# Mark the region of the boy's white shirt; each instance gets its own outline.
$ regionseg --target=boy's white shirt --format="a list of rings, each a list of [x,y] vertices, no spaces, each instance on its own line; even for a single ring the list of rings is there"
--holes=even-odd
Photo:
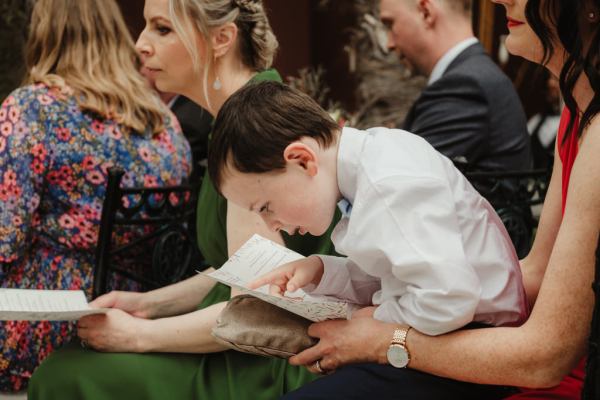
[[[525,321],[528,312],[519,263],[507,232],[491,206],[454,167],[451,161],[436,151],[424,139],[404,131],[376,127],[365,131],[344,127],[340,140],[337,165],[338,184],[342,195],[351,205],[351,212],[341,219],[331,236],[337,252],[348,257],[321,256],[325,267],[323,278],[318,286],[307,291],[314,295],[333,295],[356,303],[377,305],[374,316],[378,320],[407,324],[426,334],[437,335],[457,329],[473,321],[494,325],[518,325]]]

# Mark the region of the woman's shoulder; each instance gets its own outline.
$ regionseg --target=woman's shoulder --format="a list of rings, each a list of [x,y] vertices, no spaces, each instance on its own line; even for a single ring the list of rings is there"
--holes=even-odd
[[[19,87],[13,90],[5,100],[6,103],[13,104],[22,99],[26,99],[47,93],[51,89],[45,84],[38,83],[34,84],[30,84]]]
[[[9,107],[18,108],[24,111],[31,111],[37,115],[41,109],[48,109],[54,112],[66,107],[70,102],[72,95],[69,88],[61,89],[55,87],[51,87],[43,83],[36,83],[23,86],[16,89],[4,100],[3,107]]]
[[[60,97],[60,98],[64,98],[65,95],[58,88],[52,87],[44,83],[34,83],[19,87],[12,91],[9,96],[4,100],[10,104],[14,104],[21,101],[33,99],[39,99],[43,96],[48,96],[49,99],[56,100]]]
[[[182,129],[180,124],[177,118],[171,109],[166,106],[162,107],[162,113],[165,130],[168,132],[176,133],[177,134],[182,133]]]

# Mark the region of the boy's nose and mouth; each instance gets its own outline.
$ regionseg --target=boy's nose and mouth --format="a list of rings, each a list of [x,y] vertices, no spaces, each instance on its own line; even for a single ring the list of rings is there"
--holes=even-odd
[[[298,227],[283,229],[290,235],[297,235],[295,234],[305,235],[307,232],[307,230],[299,226],[296,226]]]
[[[308,231],[307,229],[300,226],[292,227],[284,227],[280,225],[273,227],[272,229],[278,232],[284,230],[288,235],[292,236],[297,234],[304,235],[309,232]]]

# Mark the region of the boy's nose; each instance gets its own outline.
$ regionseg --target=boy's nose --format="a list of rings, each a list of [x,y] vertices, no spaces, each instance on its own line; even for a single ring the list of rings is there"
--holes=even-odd
[[[279,232],[281,230],[282,226],[279,222],[272,222],[269,224],[269,228],[274,231],[277,232]]]
[[[262,216],[262,218],[266,225],[269,229],[277,232],[278,231],[281,229],[281,225],[278,221],[267,216]]]

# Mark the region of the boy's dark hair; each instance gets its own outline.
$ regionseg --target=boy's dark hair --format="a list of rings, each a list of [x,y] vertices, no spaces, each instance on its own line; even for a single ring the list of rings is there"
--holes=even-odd
[[[335,140],[334,132],[340,128],[333,119],[312,99],[307,95],[281,83],[269,81],[247,85],[232,95],[223,105],[216,118],[208,154],[208,165],[209,175],[216,190],[220,192],[225,167],[229,164],[242,173],[262,173],[286,168],[283,152],[289,144],[303,137],[312,137],[323,147],[328,148]]]

